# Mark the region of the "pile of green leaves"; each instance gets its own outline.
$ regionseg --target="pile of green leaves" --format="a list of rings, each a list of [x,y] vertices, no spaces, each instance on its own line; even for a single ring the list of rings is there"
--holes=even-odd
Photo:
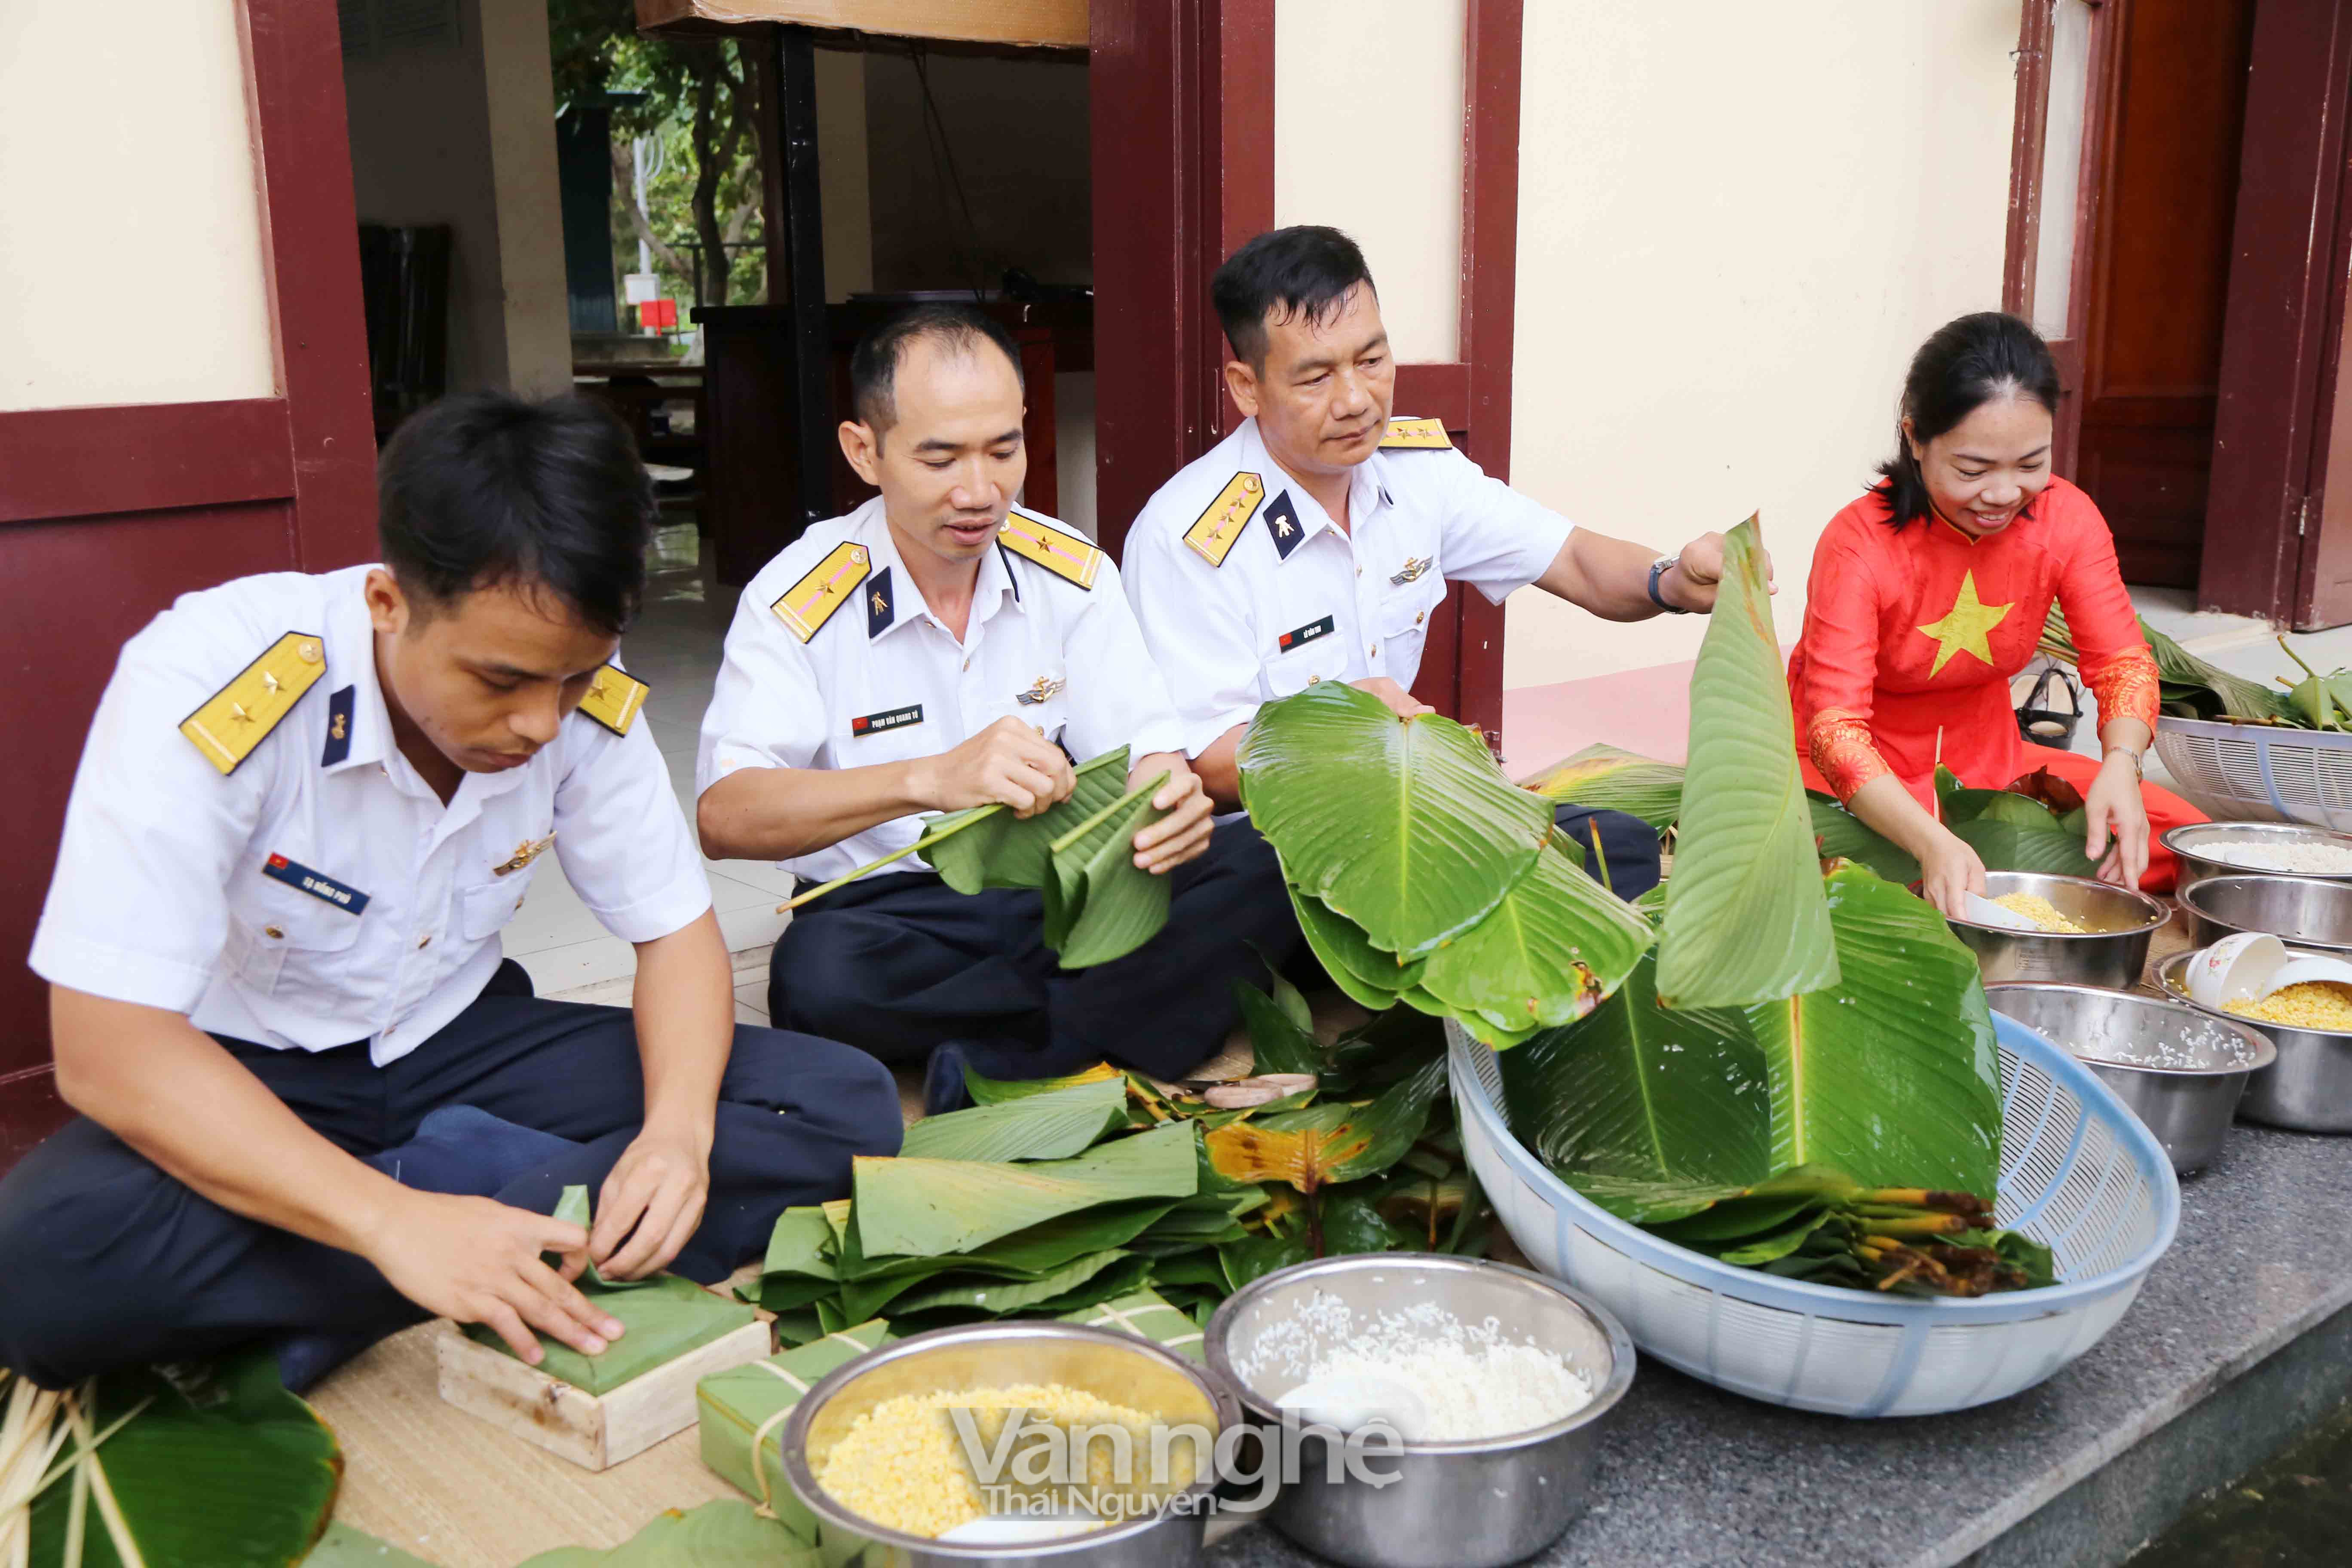
[[[1402,720],[1376,697],[1342,682],[1323,682],[1260,709],[1239,754],[1242,796],[1255,825],[1276,850],[1305,936],[1335,984],[1361,1005],[1380,1011],[1401,1003],[1428,1015],[1451,1016],[1498,1049],[1587,1014],[1617,987],[1655,938],[1647,921],[1604,887],[1606,867],[1581,868],[1579,850],[1554,834],[1548,803],[1507,783],[1475,734],[1434,713]]]
[[[1535,782],[1580,804],[1636,807],[1678,832],[1672,878],[1644,906],[1664,909],[1659,946],[1591,1017],[1539,1034],[1500,1059],[1513,1128],[1542,1159],[1595,1203],[1667,1238],[1733,1262],[1832,1284],[1965,1294],[2047,1281],[2047,1258],[2029,1243],[1987,1229],[1999,1166],[2000,1112],[1995,1039],[1976,963],[1933,908],[1861,863],[1867,854],[1822,866],[1830,842],[1868,849],[1869,829],[1803,792],[1754,520],[1727,536],[1724,583],[1692,679],[1692,755],[1679,781],[1666,765],[1621,753],[1582,753]],[[1967,791],[1966,815],[2020,836],[2040,826],[2002,820],[2013,808]],[[2048,806],[2008,796],[2053,822]]]
[[[923,854],[948,885],[968,895],[988,888],[1041,889],[1045,909],[1044,939],[1066,969],[1085,968],[1127,955],[1151,939],[1164,926],[1170,908],[1171,882],[1137,868],[1131,847],[1135,835],[1159,816],[1150,800],[1168,781],[1166,773],[1127,791],[1129,749],[1123,746],[1077,765],[1072,795],[1044,812],[1024,819],[999,803],[929,818],[917,842],[834,880],[800,893],[782,908],[790,910],[908,856]]]
[[[2141,617],[2137,627],[2158,669],[2160,706],[2165,713],[2193,719],[2317,728],[2315,704],[2311,718],[2300,712],[2287,694],[2231,674],[2194,656]],[[2069,664],[2079,664],[2079,655],[2063,613],[2053,605],[2049,613],[2040,644],[2041,650]],[[2345,706],[2343,697],[2336,697],[2337,706]]]
[[[224,1563],[299,1562],[326,1528],[343,1466],[336,1438],[307,1404],[283,1389],[274,1355],[265,1350],[201,1366],[130,1369],[100,1377],[70,1391],[45,1392],[0,1368],[0,1562],[42,1568],[101,1568],[141,1563],[170,1568]]]
[[[776,1313],[779,1339],[791,1345],[882,1315],[902,1332],[996,1317],[1063,1315],[1146,1288],[1202,1316],[1233,1289],[1276,1267],[1330,1253],[1403,1248],[1470,1250],[1485,1239],[1456,1136],[1431,1123],[1444,1105],[1442,1039],[1433,1025],[1375,1030],[1318,1046],[1302,999],[1277,979],[1278,998],[1242,985],[1262,1074],[1287,1073],[1314,1085],[1244,1108],[1217,1110],[1197,1094],[1099,1066],[1069,1078],[1018,1083],[968,1076],[974,1107],[915,1123],[898,1157],[856,1160],[850,1199],[786,1211],[776,1226],[759,1282],[741,1295]]]

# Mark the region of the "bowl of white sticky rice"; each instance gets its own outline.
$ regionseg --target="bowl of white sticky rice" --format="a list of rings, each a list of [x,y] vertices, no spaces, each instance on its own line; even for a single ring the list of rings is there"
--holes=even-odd
[[[2269,873],[2352,881],[2352,834],[2296,823],[2219,821],[2172,826],[2158,837],[2158,843],[2175,856],[2179,866],[2176,893],[2210,877],[2252,873]]]
[[[1607,1309],[1577,1289],[1510,1266],[1432,1254],[1374,1254],[1329,1258],[1270,1273],[1228,1298],[1207,1326],[1204,1352],[1261,1435],[1265,1461],[1282,1467],[1265,1521],[1308,1551],[1354,1568],[1496,1568],[1538,1552],[1565,1531],[1587,1505],[1599,1431],[1629,1388],[1636,1363],[1631,1339]]]

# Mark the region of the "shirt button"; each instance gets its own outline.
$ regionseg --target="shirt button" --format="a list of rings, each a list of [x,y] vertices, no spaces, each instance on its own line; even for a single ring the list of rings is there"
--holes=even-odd
[[[284,933],[281,929],[273,925],[265,926],[265,934],[271,939],[283,939]]]
[[[1377,657],[1377,645],[1368,645],[1367,654],[1369,658]]]
[[[416,947],[421,950],[428,946],[432,939],[428,933],[421,938]]]
[[[1426,612],[1416,613],[1415,623],[1416,626],[1423,625]]]

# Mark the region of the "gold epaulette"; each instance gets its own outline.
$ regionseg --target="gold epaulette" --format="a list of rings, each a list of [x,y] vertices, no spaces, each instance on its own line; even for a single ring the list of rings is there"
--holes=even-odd
[[[1237,473],[1183,534],[1184,542],[1213,566],[1220,566],[1264,500],[1265,488],[1257,473],[1244,471]]]
[[[325,673],[324,644],[318,635],[289,632],[281,637],[179,725],[180,731],[225,777],[232,773]]]
[[[608,663],[596,669],[588,691],[578,710],[616,734],[625,736],[643,705],[650,687]]]
[[[1081,588],[1090,590],[1104,557],[1102,552],[1089,542],[1014,509],[1009,511],[999,536],[1007,548]]]
[[[1389,423],[1388,433],[1380,445],[1382,449],[1450,449],[1451,443],[1442,420],[1435,418],[1393,418]]]
[[[807,643],[841,606],[849,602],[854,592],[871,572],[869,552],[860,544],[846,542],[832,550],[817,565],[772,603],[772,610],[801,642]]]

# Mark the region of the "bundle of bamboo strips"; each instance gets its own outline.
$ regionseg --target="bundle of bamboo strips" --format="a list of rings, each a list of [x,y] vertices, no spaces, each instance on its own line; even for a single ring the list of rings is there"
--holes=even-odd
[[[91,1386],[76,1391],[50,1391],[0,1368],[0,1394],[5,1394],[5,1413],[0,1415],[0,1568],[29,1568],[32,1540],[31,1515],[35,1500],[68,1472],[71,1478],[67,1529],[60,1562],[64,1568],[79,1568],[89,1509],[93,1500],[117,1556],[127,1568],[143,1568],[144,1563],[97,1455],[97,1447],[146,1406],[143,1402],[100,1431],[93,1433],[88,1414]],[[74,1451],[59,1458],[69,1442]]]

